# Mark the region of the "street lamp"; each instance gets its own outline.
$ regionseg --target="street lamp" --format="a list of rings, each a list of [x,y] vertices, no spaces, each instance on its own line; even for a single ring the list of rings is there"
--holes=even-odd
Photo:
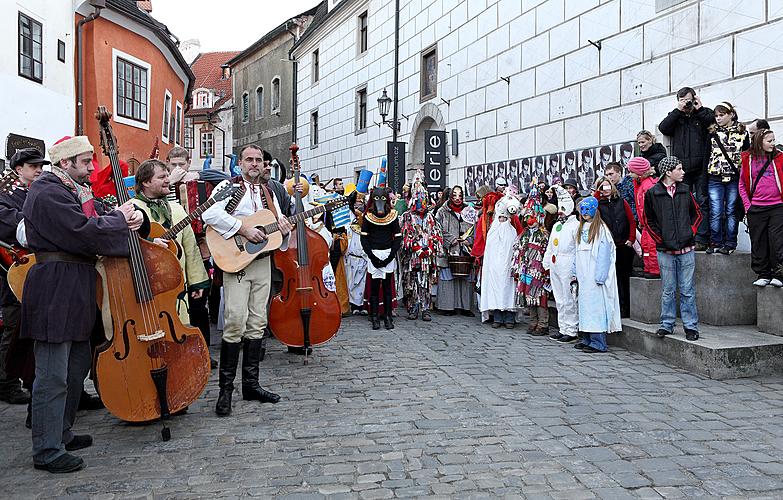
[[[382,118],[382,123],[387,125],[391,128],[396,131],[400,131],[400,126],[399,122],[392,120],[388,120],[385,118],[389,115],[389,110],[392,100],[387,94],[385,87],[382,93],[382,96],[377,100],[379,112]]]

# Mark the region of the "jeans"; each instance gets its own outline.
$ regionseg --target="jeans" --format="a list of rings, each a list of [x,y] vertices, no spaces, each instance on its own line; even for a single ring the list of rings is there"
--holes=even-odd
[[[34,349],[36,364],[32,395],[32,426],[33,460],[35,464],[48,464],[65,453],[64,445],[71,441],[74,436],[70,429],[74,423],[79,402],[82,393],[84,380],[90,368],[91,360],[91,349],[88,341],[55,343],[36,341]]]
[[[511,324],[515,324],[516,313],[515,311],[493,310],[493,322],[500,323]]]
[[[709,215],[712,247],[725,247],[736,250],[738,229],[737,206],[739,199],[737,179],[727,183],[710,179],[708,185],[710,208]],[[725,232],[722,219],[725,214],[726,219]]]
[[[586,345],[598,350],[602,352],[607,352],[608,348],[606,341],[606,333],[588,333],[584,332],[582,338],[581,342]]]
[[[709,212],[709,206],[707,182],[708,176],[704,170],[696,172],[686,172],[684,182],[689,185],[691,191],[695,198],[701,212],[702,218],[695,237],[696,243],[708,244],[710,239]]]
[[[675,325],[677,302],[677,291],[679,287],[680,307],[680,315],[685,329],[698,331],[698,313],[696,303],[696,291],[694,278],[695,266],[695,251],[679,255],[674,255],[659,251],[657,255],[661,273],[662,285],[660,328],[672,333]]]

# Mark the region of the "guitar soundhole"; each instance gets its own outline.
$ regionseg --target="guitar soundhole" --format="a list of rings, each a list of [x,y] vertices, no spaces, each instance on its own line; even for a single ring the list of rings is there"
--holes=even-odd
[[[261,252],[267,246],[268,240],[265,240],[259,243],[253,243],[248,241],[245,246],[248,253],[253,254]]]

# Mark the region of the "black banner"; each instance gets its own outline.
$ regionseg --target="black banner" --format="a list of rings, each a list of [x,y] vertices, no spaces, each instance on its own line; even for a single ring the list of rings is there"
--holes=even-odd
[[[428,192],[432,193],[440,191],[446,186],[446,132],[438,130],[425,130],[424,165],[425,169],[424,174]]]
[[[406,143],[402,142],[387,141],[387,185],[391,191],[398,194],[402,193],[403,184],[405,183],[405,163]]]
[[[6,158],[10,159],[10,158],[17,150],[32,147],[36,148],[44,156],[46,153],[45,145],[43,140],[11,133],[9,133],[6,140]]]

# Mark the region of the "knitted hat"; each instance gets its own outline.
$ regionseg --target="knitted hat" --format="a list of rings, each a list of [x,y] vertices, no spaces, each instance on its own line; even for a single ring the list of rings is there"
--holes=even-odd
[[[659,172],[662,177],[676,168],[681,162],[676,156],[667,156],[659,162],[658,167]]]
[[[66,159],[74,157],[84,153],[94,153],[93,145],[92,147],[87,136],[78,136],[74,137],[66,136],[61,139],[51,146],[48,151],[52,164],[57,165],[62,159]]]
[[[627,169],[631,172],[641,176],[642,175],[649,171],[651,166],[649,161],[642,157],[634,157],[629,160],[627,164]]]

